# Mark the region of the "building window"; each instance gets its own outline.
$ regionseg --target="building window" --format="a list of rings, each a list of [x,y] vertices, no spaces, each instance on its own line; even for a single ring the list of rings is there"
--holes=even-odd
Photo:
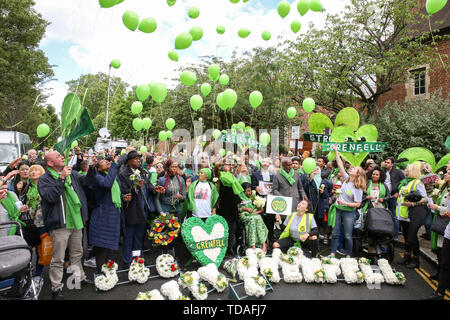
[[[414,82],[414,95],[421,95],[426,94],[426,69],[424,68],[420,68],[422,69],[418,69],[411,71],[411,72]]]

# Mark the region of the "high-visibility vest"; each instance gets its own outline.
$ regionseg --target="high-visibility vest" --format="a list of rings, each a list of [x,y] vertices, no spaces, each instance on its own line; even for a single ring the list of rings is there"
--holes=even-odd
[[[406,206],[405,201],[405,197],[410,193],[415,191],[420,180],[419,179],[415,179],[411,181],[406,185],[407,186],[401,188],[397,202],[396,212],[397,218],[400,217],[406,219],[408,218],[408,214],[409,208]]]
[[[301,222],[300,220],[298,231],[300,236],[304,234],[309,233],[311,230],[311,225],[313,217],[313,214],[309,213],[305,213],[302,217]],[[290,226],[293,220],[294,216],[296,216],[298,212],[293,212],[289,218],[288,224],[283,232],[280,237],[280,239],[286,238],[290,237]]]

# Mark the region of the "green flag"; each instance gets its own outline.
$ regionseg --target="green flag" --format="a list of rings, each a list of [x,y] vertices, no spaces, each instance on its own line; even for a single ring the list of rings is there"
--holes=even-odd
[[[81,138],[91,133],[96,130],[94,125],[90,116],[87,108],[85,108],[80,117],[80,118],[75,127],[66,137],[66,138],[61,141],[54,146],[54,150],[55,149],[62,154],[63,154],[65,150],[71,146],[72,142]]]

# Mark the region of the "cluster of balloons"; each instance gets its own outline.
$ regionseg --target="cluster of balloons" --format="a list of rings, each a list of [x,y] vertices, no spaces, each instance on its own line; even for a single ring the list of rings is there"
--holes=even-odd
[[[297,9],[301,16],[303,16],[310,10],[316,12],[322,12],[322,5],[320,0],[300,0],[297,4]],[[291,8],[289,1],[284,0],[279,3],[277,10],[279,15],[284,19],[290,12]],[[295,20],[291,23],[290,27],[293,32],[296,33],[301,29],[301,24],[299,20]]]
[[[126,10],[122,16],[122,20],[124,24],[130,31],[134,31],[137,29],[145,33],[150,33],[154,32],[157,28],[157,23],[155,19],[150,17],[145,18],[141,20],[139,19],[139,15],[135,12],[131,10]]]
[[[150,118],[146,117],[142,119],[140,118],[135,118],[132,123],[133,128],[137,131],[146,130],[147,130],[151,127],[152,123],[152,121]]]

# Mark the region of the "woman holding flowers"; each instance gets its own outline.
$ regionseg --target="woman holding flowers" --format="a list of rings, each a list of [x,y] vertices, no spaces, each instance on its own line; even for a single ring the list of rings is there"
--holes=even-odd
[[[246,238],[246,244],[252,248],[261,247],[264,252],[268,251],[266,242],[268,235],[268,230],[261,216],[264,211],[265,202],[264,198],[256,197],[252,192],[251,184],[246,182],[241,185],[244,188],[245,194],[242,201],[239,205],[240,220],[245,224]]]

